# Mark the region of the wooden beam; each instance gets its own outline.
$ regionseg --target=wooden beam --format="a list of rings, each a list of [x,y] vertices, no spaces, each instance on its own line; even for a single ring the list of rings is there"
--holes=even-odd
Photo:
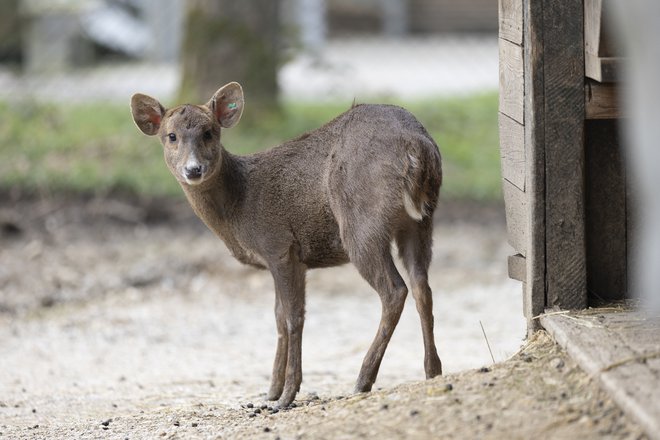
[[[599,82],[610,83],[619,81],[620,77],[620,73],[621,58],[617,57],[602,57],[593,53],[585,52],[585,76]]]
[[[587,306],[585,244],[584,191],[584,85],[583,0],[567,0],[560,2],[552,0],[543,0],[543,7],[544,107],[545,184],[546,272],[546,307],[558,306],[564,309],[581,309]]]
[[[585,119],[616,119],[622,117],[621,108],[619,101],[618,86],[615,84],[611,84],[598,83],[594,81],[588,80],[585,85]]]
[[[528,330],[530,334],[539,327],[539,321],[532,318],[543,312],[545,308],[545,169],[544,128],[544,95],[543,76],[544,68],[543,45],[543,3],[536,0],[524,0],[523,6],[524,38],[524,82],[525,86],[524,107],[524,131],[526,162],[526,190],[528,225],[529,229],[526,242],[526,271],[523,295],[523,310],[528,322]]]
[[[646,431],[650,439],[660,440],[660,400],[657,393],[660,388],[660,360],[657,356],[660,321],[649,317],[641,312],[623,311],[615,313],[596,309],[579,313],[547,315],[541,316],[540,320],[543,326],[591,378],[597,379],[608,393],[626,413],[635,418]]]

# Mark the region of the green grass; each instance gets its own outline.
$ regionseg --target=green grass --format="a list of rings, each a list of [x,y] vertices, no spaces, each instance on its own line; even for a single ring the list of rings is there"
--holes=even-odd
[[[179,195],[181,191],[165,165],[157,139],[144,137],[134,125],[127,107],[104,104],[50,105],[32,103],[10,104],[0,103],[0,189],[16,187],[29,191],[46,192],[102,193],[120,191],[149,196]],[[464,97],[433,99],[416,102],[390,102],[402,105],[411,110],[426,127],[441,148],[445,173],[443,193],[448,197],[486,200],[501,198],[497,122],[497,94],[490,93]],[[254,123],[240,124],[235,128],[223,132],[223,143],[232,152],[243,154],[267,148],[320,125],[347,109],[351,103],[318,104],[292,102],[283,104],[283,115]]]

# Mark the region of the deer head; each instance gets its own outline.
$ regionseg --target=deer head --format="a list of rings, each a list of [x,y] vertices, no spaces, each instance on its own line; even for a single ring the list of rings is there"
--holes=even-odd
[[[143,133],[150,136],[157,135],[163,145],[165,160],[170,171],[182,185],[198,185],[206,181],[220,169],[223,150],[220,143],[221,129],[231,127],[237,124],[242,114],[244,103],[242,88],[238,83],[232,82],[220,88],[205,105],[183,105],[167,110],[155,98],[139,93],[132,96],[131,109],[134,122]]]

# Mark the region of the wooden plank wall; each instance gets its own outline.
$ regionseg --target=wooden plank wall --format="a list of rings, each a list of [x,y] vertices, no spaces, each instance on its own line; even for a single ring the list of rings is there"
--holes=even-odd
[[[585,209],[584,115],[585,110],[583,17],[583,0],[567,0],[560,2],[549,0],[499,0],[500,24],[500,113],[499,117],[503,186],[507,214],[508,240],[518,254],[509,259],[510,273],[524,282],[524,311],[532,329],[532,319],[547,307],[582,308],[587,304]]]
[[[500,72],[499,117],[500,148],[504,198],[507,214],[507,232],[509,243],[523,257],[526,253],[526,232],[528,228],[525,189],[524,109],[524,77],[522,40],[523,32],[522,0],[499,0],[500,29],[499,41]]]

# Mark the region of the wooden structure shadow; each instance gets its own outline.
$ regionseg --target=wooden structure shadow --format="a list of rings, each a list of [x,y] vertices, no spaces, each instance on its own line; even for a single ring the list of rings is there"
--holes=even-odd
[[[604,16],[610,0],[499,0],[500,101],[499,106],[500,145],[508,240],[515,251],[509,258],[509,277],[522,281],[524,311],[530,332],[545,326],[588,372],[604,358],[616,362],[625,353],[617,353],[613,337],[623,331],[607,325],[633,316],[610,318],[604,312],[603,332],[575,331],[572,320],[547,314],[548,310],[581,310],[629,298],[634,236],[633,191],[625,173],[619,136],[618,119],[622,117],[618,101],[620,58],[613,47]],[[634,381],[609,380],[616,374],[602,375],[601,380],[621,406],[637,418],[650,434],[660,437],[657,424],[649,424],[648,413],[635,413],[635,409],[646,408],[654,417],[660,415],[660,397],[643,392],[645,387],[660,389],[660,367],[655,360],[653,369],[646,377],[657,379],[640,385]],[[660,351],[660,323],[644,327],[646,347],[627,347],[628,355],[638,349],[647,352]],[[626,329],[625,337],[632,341],[637,327]],[[622,367],[623,377],[638,366],[631,364]],[[621,400],[618,396],[627,396],[637,403]]]

